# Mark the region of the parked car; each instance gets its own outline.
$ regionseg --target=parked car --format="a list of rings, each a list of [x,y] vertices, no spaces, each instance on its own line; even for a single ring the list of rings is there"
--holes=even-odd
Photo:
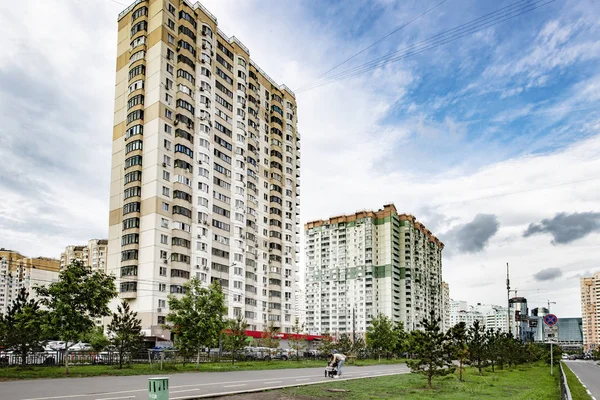
[[[244,347],[244,357],[246,361],[253,360],[263,360],[268,361],[276,355],[276,352],[272,349],[265,347]]]
[[[74,344],[68,348],[72,351],[90,351],[92,350],[92,346],[88,343],[85,343],[79,342],[75,344]]]

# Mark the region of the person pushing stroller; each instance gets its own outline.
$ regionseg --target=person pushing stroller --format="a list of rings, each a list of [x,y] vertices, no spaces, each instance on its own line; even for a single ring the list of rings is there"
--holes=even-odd
[[[330,361],[329,366],[332,367],[337,366],[337,375],[334,376],[334,378],[341,378],[342,374],[342,367],[344,363],[346,357],[342,354],[337,352],[337,350],[333,350],[330,356]]]

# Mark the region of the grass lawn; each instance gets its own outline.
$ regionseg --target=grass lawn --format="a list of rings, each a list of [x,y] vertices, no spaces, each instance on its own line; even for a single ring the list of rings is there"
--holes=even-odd
[[[162,372],[159,364],[134,364],[120,369],[116,366],[90,365],[82,366],[70,366],[70,375],[65,375],[65,367],[52,367],[34,366],[22,368],[17,366],[5,367],[0,367],[0,380],[7,380],[51,378],[106,376],[123,376],[153,374],[161,372],[166,373],[195,372],[195,364],[180,364],[164,363]],[[326,361],[313,360],[289,361],[262,361],[236,362],[234,366],[229,362],[222,362],[200,363],[199,372],[213,372],[257,370],[321,367],[325,367]],[[379,362],[375,360],[356,360],[346,365],[365,366],[379,364],[390,364],[405,363],[403,359],[397,360],[383,360]]]
[[[281,391],[281,398],[293,397],[297,396],[308,399],[370,399],[396,399],[400,398],[415,399],[500,399],[545,400],[560,399],[560,393],[558,375],[550,376],[549,366],[539,364],[530,364],[516,367],[511,370],[506,369],[493,372],[488,368],[480,378],[475,369],[466,369],[465,382],[459,382],[457,374],[436,379],[434,378],[432,390],[426,389],[427,384],[425,376],[412,374],[345,381],[334,381],[330,383],[285,389]],[[328,392],[327,389],[347,389],[350,392]]]
[[[576,376],[565,363],[561,363],[563,368],[566,376],[568,385],[572,395],[572,400],[590,400],[591,396],[587,392],[587,391]]]

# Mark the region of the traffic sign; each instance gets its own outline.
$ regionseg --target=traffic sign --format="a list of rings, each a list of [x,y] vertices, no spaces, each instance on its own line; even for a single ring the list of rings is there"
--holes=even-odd
[[[551,327],[557,324],[558,320],[557,316],[553,314],[547,314],[544,318],[544,322],[547,326]]]

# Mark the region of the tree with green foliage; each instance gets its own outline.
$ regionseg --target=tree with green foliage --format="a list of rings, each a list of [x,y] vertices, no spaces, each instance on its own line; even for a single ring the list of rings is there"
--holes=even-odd
[[[461,322],[449,329],[447,336],[450,343],[452,354],[457,361],[458,359],[459,381],[463,381],[463,374],[465,361],[469,355],[468,340],[467,330],[465,322]]]
[[[266,347],[271,349],[275,349],[279,347],[280,341],[278,338],[279,334],[279,329],[281,328],[275,326],[272,320],[267,326],[265,326],[261,335],[259,342],[262,347]]]
[[[40,350],[40,343],[44,338],[44,329],[47,313],[40,309],[40,305],[38,301],[29,298],[29,294],[23,287],[19,292],[17,297],[9,306],[5,315],[0,314],[0,345],[7,350],[11,350],[20,356],[22,366],[27,365],[27,356],[32,352]]]
[[[394,332],[393,324],[390,318],[380,312],[377,316],[371,319],[371,323],[367,329],[366,336],[366,341],[367,345],[380,360],[381,358],[381,354],[387,354],[393,351],[397,342],[397,338]]]
[[[492,368],[492,372],[495,372],[495,367],[498,361],[501,350],[500,346],[502,345],[501,335],[502,336],[500,329],[495,330],[490,328],[486,331],[485,336],[486,337],[488,358]]]
[[[352,345],[352,353],[354,353],[358,359],[360,359],[366,357],[367,346],[366,345],[365,341],[362,336],[357,336],[354,340],[353,344]]]
[[[176,346],[189,354],[196,353],[196,369],[199,370],[200,355],[204,347],[216,347],[225,324],[224,317],[227,311],[224,294],[218,281],[214,281],[207,289],[198,278],[194,278],[184,284],[184,294],[179,298],[173,295],[169,296],[169,313],[166,318],[168,323],[167,328],[174,332]]]
[[[111,321],[107,328],[110,340],[117,350],[119,359],[119,369],[122,369],[124,359],[126,358],[127,354],[131,354],[141,349],[144,336],[142,332],[141,320],[137,318],[137,312],[133,312],[126,300],[122,300],[122,304],[117,306],[117,311],[113,313]]]
[[[406,362],[413,373],[419,373],[427,376],[428,388],[432,389],[432,379],[436,376],[444,376],[453,373],[455,369],[452,358],[451,343],[447,338],[446,334],[441,330],[440,325],[441,319],[435,317],[435,313],[431,311],[429,319],[422,319],[423,331],[415,330],[410,333],[409,341],[412,352],[417,359]]]
[[[231,351],[232,355],[232,366],[234,363],[236,357],[246,344],[247,337],[246,330],[248,325],[245,319],[240,314],[236,318],[227,320],[226,325],[224,339],[224,345],[225,349]]]
[[[486,366],[486,362],[488,353],[487,339],[485,335],[485,329],[481,324],[479,320],[476,320],[468,330],[468,338],[467,345],[469,349],[469,353],[467,361],[468,364],[477,368],[480,376],[482,375],[482,369]]]
[[[352,350],[352,346],[353,344],[349,335],[345,333],[342,333],[338,339],[336,344],[337,348],[338,351],[343,354],[349,354]]]
[[[95,327],[94,319],[110,315],[109,301],[117,295],[114,278],[100,271],[93,271],[90,266],[85,266],[79,259],[61,270],[59,274],[59,280],[47,286],[34,287],[40,299],[40,303],[48,308],[48,325],[65,343],[65,363],[66,373],[69,374],[69,345],[78,341],[81,337]]]
[[[303,335],[305,328],[304,323],[300,323],[299,317],[296,317],[294,323],[292,327],[292,334],[289,340],[290,346],[294,350],[296,357],[297,361],[299,361],[299,355],[301,351],[305,349],[306,345],[305,344],[305,339]]]
[[[103,350],[109,345],[111,344],[110,340],[105,336],[103,327],[97,326],[88,332],[82,337],[82,341],[90,344],[92,348],[95,352],[99,352]]]
[[[321,340],[317,347],[317,350],[320,356],[327,355],[331,354],[334,349],[336,348],[336,344],[333,337],[326,333],[325,332],[322,336]]]
[[[396,343],[392,351],[398,357],[402,357],[407,350],[408,340],[408,333],[405,329],[404,322],[400,321],[401,322],[397,322],[393,330],[394,335],[396,339]]]

